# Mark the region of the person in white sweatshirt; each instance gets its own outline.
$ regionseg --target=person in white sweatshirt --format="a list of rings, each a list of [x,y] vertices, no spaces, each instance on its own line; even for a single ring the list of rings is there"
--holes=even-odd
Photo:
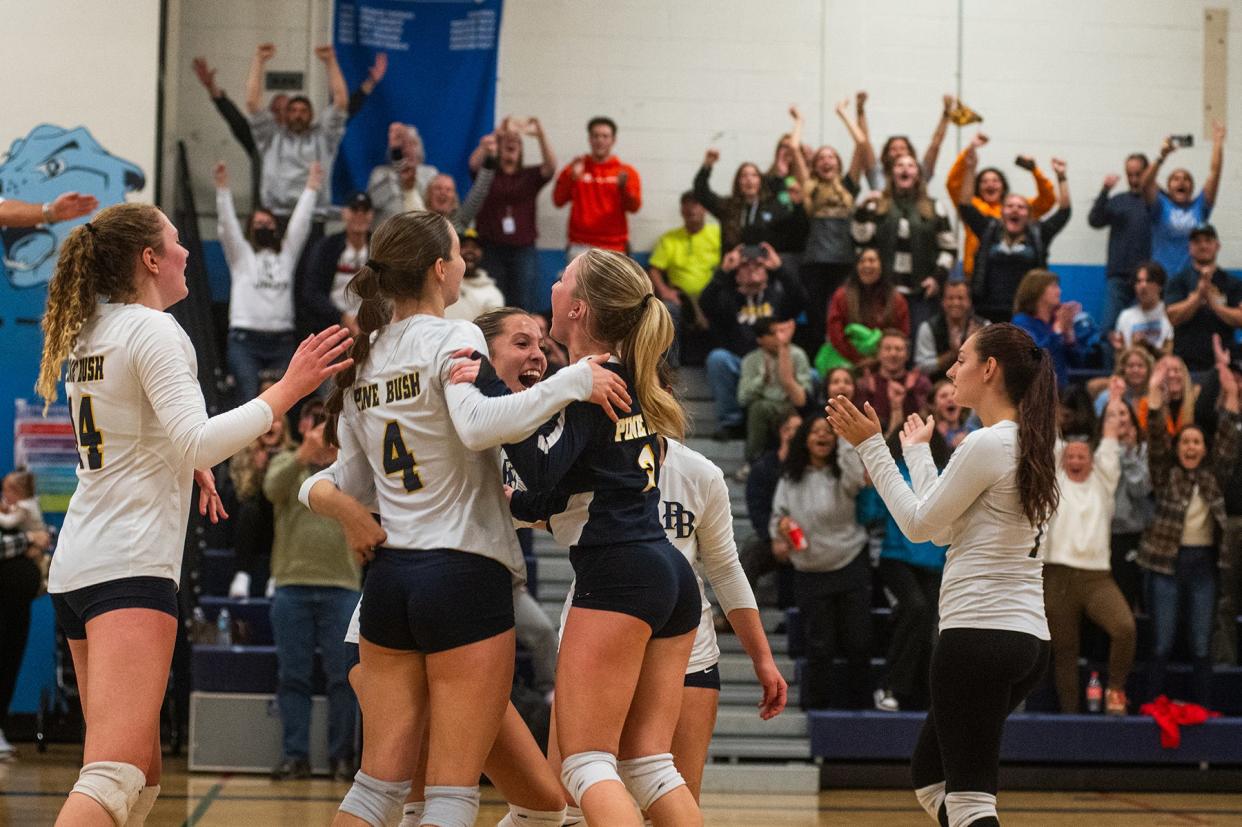
[[[1062,713],[1078,713],[1081,708],[1078,666],[1081,621],[1084,615],[1104,630],[1111,640],[1107,680],[1106,710],[1109,715],[1125,715],[1128,706],[1124,687],[1135,659],[1136,631],[1134,615],[1110,571],[1112,518],[1121,471],[1119,433],[1123,418],[1128,416],[1118,388],[1114,388],[1102,421],[1102,437],[1093,455],[1088,441],[1074,438],[1060,446],[1057,480],[1061,494],[1059,505],[1048,525],[1045,542],[1044,589],[1045,606],[1050,634],[1056,688]]]

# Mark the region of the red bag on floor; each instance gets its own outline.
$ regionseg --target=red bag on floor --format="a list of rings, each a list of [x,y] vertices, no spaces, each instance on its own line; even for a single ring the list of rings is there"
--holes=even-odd
[[[1140,707],[1140,713],[1151,716],[1155,721],[1160,731],[1161,746],[1166,749],[1177,749],[1181,741],[1180,726],[1202,724],[1212,718],[1220,717],[1220,713],[1196,704],[1171,700],[1164,695],[1160,695],[1155,700]]]

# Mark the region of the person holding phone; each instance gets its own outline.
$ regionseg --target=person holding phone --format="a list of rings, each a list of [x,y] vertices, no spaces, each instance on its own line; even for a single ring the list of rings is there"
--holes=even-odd
[[[1216,121],[1213,128],[1213,140],[1209,174],[1200,193],[1194,195],[1194,178],[1187,169],[1179,167],[1170,172],[1163,190],[1158,187],[1157,179],[1164,161],[1179,147],[1192,145],[1192,135],[1166,136],[1153,163],[1145,170],[1142,180],[1142,194],[1149,207],[1152,229],[1151,257],[1172,274],[1178,274],[1189,265],[1191,256],[1188,244],[1192,231],[1209,220],[1217,198],[1223,160],[1223,153],[1226,130],[1222,123]]]

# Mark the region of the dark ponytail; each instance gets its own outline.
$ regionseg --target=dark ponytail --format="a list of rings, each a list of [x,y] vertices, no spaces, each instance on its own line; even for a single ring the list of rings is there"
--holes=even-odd
[[[419,298],[423,292],[429,271],[438,260],[451,258],[452,228],[444,217],[428,211],[413,211],[396,215],[383,222],[372,236],[368,260],[345,288],[362,300],[355,318],[360,332],[354,339],[349,355],[354,364],[335,375],[335,385],[325,404],[325,441],[338,447],[337,427],[346,394],[352,387],[366,364],[372,344],[371,336],[391,320],[393,298]]]
[[[1056,482],[1055,447],[1057,432],[1058,398],[1056,378],[1051,356],[1047,350],[1037,346],[1027,332],[1010,323],[988,325],[974,335],[975,349],[981,362],[993,357],[1001,368],[1007,395],[1016,406],[1019,432],[1019,451],[1017,480],[1023,512],[1033,526],[1042,526],[1054,513],[1059,503],[1059,489]]]

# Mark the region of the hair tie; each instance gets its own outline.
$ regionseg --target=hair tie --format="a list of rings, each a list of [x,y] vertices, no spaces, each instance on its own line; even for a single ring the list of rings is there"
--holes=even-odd
[[[1036,361],[1041,361],[1043,353],[1043,349],[1036,345],[1031,348],[1030,354],[1032,358]]]
[[[384,266],[379,262],[373,259],[368,258],[365,263],[366,267],[377,273],[381,272]]]
[[[654,293],[647,293],[643,298],[640,304],[640,309],[645,311],[648,302],[654,298]]]
[[[83,225],[89,233],[93,235],[97,233],[96,229],[92,223],[88,221]]]

